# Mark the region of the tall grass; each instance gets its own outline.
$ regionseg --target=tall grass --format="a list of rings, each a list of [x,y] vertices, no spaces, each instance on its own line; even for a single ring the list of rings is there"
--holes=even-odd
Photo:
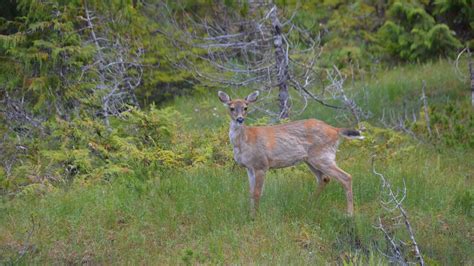
[[[201,167],[186,170],[158,173],[156,177],[143,183],[130,176],[108,183],[87,186],[77,183],[68,190],[59,190],[44,195],[26,196],[2,202],[0,224],[1,259],[5,262],[12,262],[19,257],[18,250],[23,248],[27,253],[18,262],[33,263],[155,263],[171,264],[182,263],[239,263],[318,264],[337,261],[349,261],[361,256],[367,259],[373,255],[377,261],[385,261],[374,247],[384,245],[383,237],[373,226],[378,216],[383,214],[379,203],[381,182],[371,174],[369,154],[360,154],[357,147],[349,143],[340,148],[340,166],[353,175],[356,215],[353,220],[345,216],[345,199],[342,187],[336,182],[331,182],[320,198],[314,199],[312,194],[316,187],[315,179],[304,166],[270,172],[267,179],[258,217],[253,222],[248,215],[248,186],[245,173],[242,169],[230,166],[213,168]],[[407,154],[396,160],[381,162],[377,165],[396,186],[400,186],[404,177],[408,190],[408,197],[405,203],[423,253],[431,261],[453,265],[472,263],[472,241],[469,237],[473,225],[472,200],[472,163],[465,163],[464,158],[474,153],[461,154],[449,152],[440,155],[425,146],[418,146],[418,151]],[[33,223],[37,224],[30,240],[25,241]],[[462,200],[468,192],[470,198]]]

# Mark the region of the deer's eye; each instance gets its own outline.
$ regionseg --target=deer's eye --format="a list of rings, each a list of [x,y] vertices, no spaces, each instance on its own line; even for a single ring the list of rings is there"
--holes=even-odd
[[[244,109],[246,112],[248,108],[246,107],[244,107]]]
[[[230,111],[234,112],[232,111],[235,111],[235,108],[231,107],[230,110]]]

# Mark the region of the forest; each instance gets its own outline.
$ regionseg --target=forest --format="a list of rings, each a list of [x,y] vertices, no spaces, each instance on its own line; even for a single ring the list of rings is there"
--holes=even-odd
[[[0,0],[0,265],[67,264],[198,265],[202,264],[327,265],[474,265],[474,1],[470,0],[129,0]],[[236,124],[232,99],[245,99],[245,127],[268,128],[267,135],[286,123],[315,118],[335,127],[353,129],[364,138],[341,140],[337,149],[337,165],[352,176],[354,215],[346,213],[346,187],[330,174],[319,180],[305,163],[267,171],[257,212],[253,214],[254,198],[250,172],[234,160],[233,133]],[[289,145],[274,158],[291,151]]]

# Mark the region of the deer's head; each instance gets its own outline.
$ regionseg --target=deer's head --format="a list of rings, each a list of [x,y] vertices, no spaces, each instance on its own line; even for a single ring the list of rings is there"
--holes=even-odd
[[[256,101],[259,94],[258,90],[254,92],[249,95],[244,99],[238,99],[232,100],[229,95],[224,92],[220,91],[219,90],[218,95],[218,96],[221,102],[225,103],[228,106],[232,120],[240,124],[242,124],[244,121],[247,114],[247,109],[249,104]]]

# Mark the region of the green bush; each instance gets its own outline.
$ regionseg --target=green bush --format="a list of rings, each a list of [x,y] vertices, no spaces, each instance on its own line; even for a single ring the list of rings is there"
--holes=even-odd
[[[451,29],[454,29],[461,40],[466,41],[470,48],[474,48],[474,34],[473,36],[474,28],[474,11],[473,4],[472,0],[435,0],[434,3],[434,9],[433,14],[435,15],[447,23]]]
[[[387,19],[383,26],[378,30],[377,35],[378,42],[382,49],[396,59],[404,61],[409,61],[426,60],[431,58],[435,55],[442,56],[448,56],[462,46],[447,25],[443,24],[437,24],[432,16],[422,7],[412,4],[408,4],[397,1],[390,8],[387,13]]]
[[[24,140],[21,146],[28,147],[27,152],[21,156],[21,162],[13,166],[11,173],[8,177],[2,177],[1,189],[12,191],[31,189],[30,185],[40,183],[45,184],[49,183],[60,184],[78,179],[101,180],[109,180],[117,176],[130,174],[142,168],[148,169],[151,175],[151,169],[173,167],[181,164],[180,155],[172,149],[173,140],[177,133],[176,122],[182,118],[177,112],[171,109],[156,110],[153,106],[149,112],[134,110],[129,113],[122,119],[114,120],[115,125],[113,130],[108,131],[101,121],[83,117],[68,121],[57,117],[43,124],[46,130],[45,135],[36,137],[31,140]],[[15,143],[9,150],[15,149]]]
[[[189,166],[218,164],[224,165],[230,162],[232,158],[231,150],[221,148],[228,145],[227,126],[220,127],[217,131],[188,131],[182,128],[189,120],[172,108],[157,109],[154,105],[148,111],[133,109],[121,118],[112,120],[112,130],[107,130],[102,121],[84,117],[78,118],[71,121],[67,121],[57,117],[43,124],[47,133],[41,137],[37,136],[31,140],[26,140],[21,145],[28,147],[28,151],[21,156],[22,161],[14,165],[11,174],[7,176],[4,169],[0,169],[0,191],[17,192],[25,191],[26,195],[36,191],[44,191],[52,185],[66,184],[70,182],[96,182],[109,181],[121,177],[131,177],[146,180],[157,176],[166,169],[176,169]],[[16,151],[16,142],[3,147],[12,152],[2,155],[5,159],[10,158]]]

